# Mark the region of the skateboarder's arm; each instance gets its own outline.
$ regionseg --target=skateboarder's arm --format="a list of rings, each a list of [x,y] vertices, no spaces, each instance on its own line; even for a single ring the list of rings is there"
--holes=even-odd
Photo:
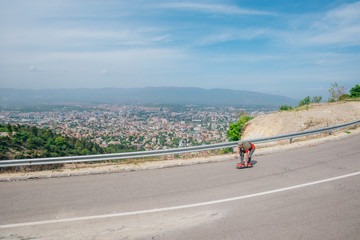
[[[235,148],[237,149],[237,151],[235,155],[235,158],[237,158],[238,153],[239,155],[240,149],[239,147]]]

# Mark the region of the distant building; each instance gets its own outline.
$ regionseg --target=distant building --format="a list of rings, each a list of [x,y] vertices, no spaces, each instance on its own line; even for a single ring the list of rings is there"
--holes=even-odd
[[[186,147],[186,139],[181,139],[179,142],[179,147]]]
[[[2,136],[6,137],[10,135],[9,132],[0,132],[0,136]],[[13,134],[15,134],[14,131]]]

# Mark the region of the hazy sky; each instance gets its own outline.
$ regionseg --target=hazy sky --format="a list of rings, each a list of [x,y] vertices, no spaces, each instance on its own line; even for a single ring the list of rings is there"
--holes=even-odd
[[[282,95],[302,99],[307,96],[323,96],[326,100],[331,83],[336,82],[349,88],[360,83],[360,1],[336,0],[332,1],[318,0],[301,1],[287,0],[246,0],[242,1],[228,0],[189,1],[143,0],[0,0],[0,88],[29,88],[33,89],[56,88],[92,88],[115,87],[122,88],[156,86],[200,87],[208,89],[219,88],[246,90]]]

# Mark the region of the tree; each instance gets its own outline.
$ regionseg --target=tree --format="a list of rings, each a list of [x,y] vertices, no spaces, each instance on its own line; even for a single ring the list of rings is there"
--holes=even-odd
[[[8,125],[0,123],[0,132],[10,132],[10,127],[13,133],[11,137],[7,136],[0,136],[0,159],[28,158],[37,157],[54,157],[87,154],[94,154],[103,153],[108,150],[99,146],[98,144],[66,136],[62,136],[54,133],[48,129],[39,129],[36,127],[32,127],[20,125]],[[134,150],[134,148],[122,145],[117,148],[112,148],[113,152],[122,152],[132,150]]]
[[[360,97],[360,85],[358,84],[356,85],[352,88],[351,87],[350,93],[350,97],[352,98],[356,98]]]
[[[331,83],[331,88],[329,90],[329,96],[330,94],[329,102],[331,102],[340,101],[341,97],[345,94],[347,94],[347,88],[344,86],[339,85],[338,83],[334,82],[335,83]]]
[[[229,129],[227,132],[227,138],[231,141],[237,141],[241,140],[241,136],[243,132],[243,129],[242,129],[246,122],[247,122],[254,118],[255,117],[251,117],[246,114],[245,116],[240,117],[238,121],[229,125]]]
[[[13,129],[11,124],[7,124],[6,128],[7,128],[9,136],[11,137],[13,132]]]
[[[44,144],[42,139],[38,137],[34,137],[27,139],[26,143],[26,147],[30,149],[37,149],[39,148]]]
[[[57,137],[55,140],[55,144],[61,148],[61,149],[65,149],[67,145],[67,143],[65,139],[66,138],[61,137]]]
[[[34,126],[33,127],[32,125],[31,130],[32,135],[36,137],[37,135],[38,137],[38,128]]]
[[[8,136],[4,137],[6,136],[0,136],[0,151],[8,149],[7,148],[6,146],[10,145],[11,141],[11,140]]]

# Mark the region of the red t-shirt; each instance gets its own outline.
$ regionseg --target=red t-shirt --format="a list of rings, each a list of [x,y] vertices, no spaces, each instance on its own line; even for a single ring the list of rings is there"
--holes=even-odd
[[[246,153],[250,152],[248,151],[255,148],[255,145],[251,143],[249,144],[251,144],[251,148],[249,148],[249,149],[244,152]]]

